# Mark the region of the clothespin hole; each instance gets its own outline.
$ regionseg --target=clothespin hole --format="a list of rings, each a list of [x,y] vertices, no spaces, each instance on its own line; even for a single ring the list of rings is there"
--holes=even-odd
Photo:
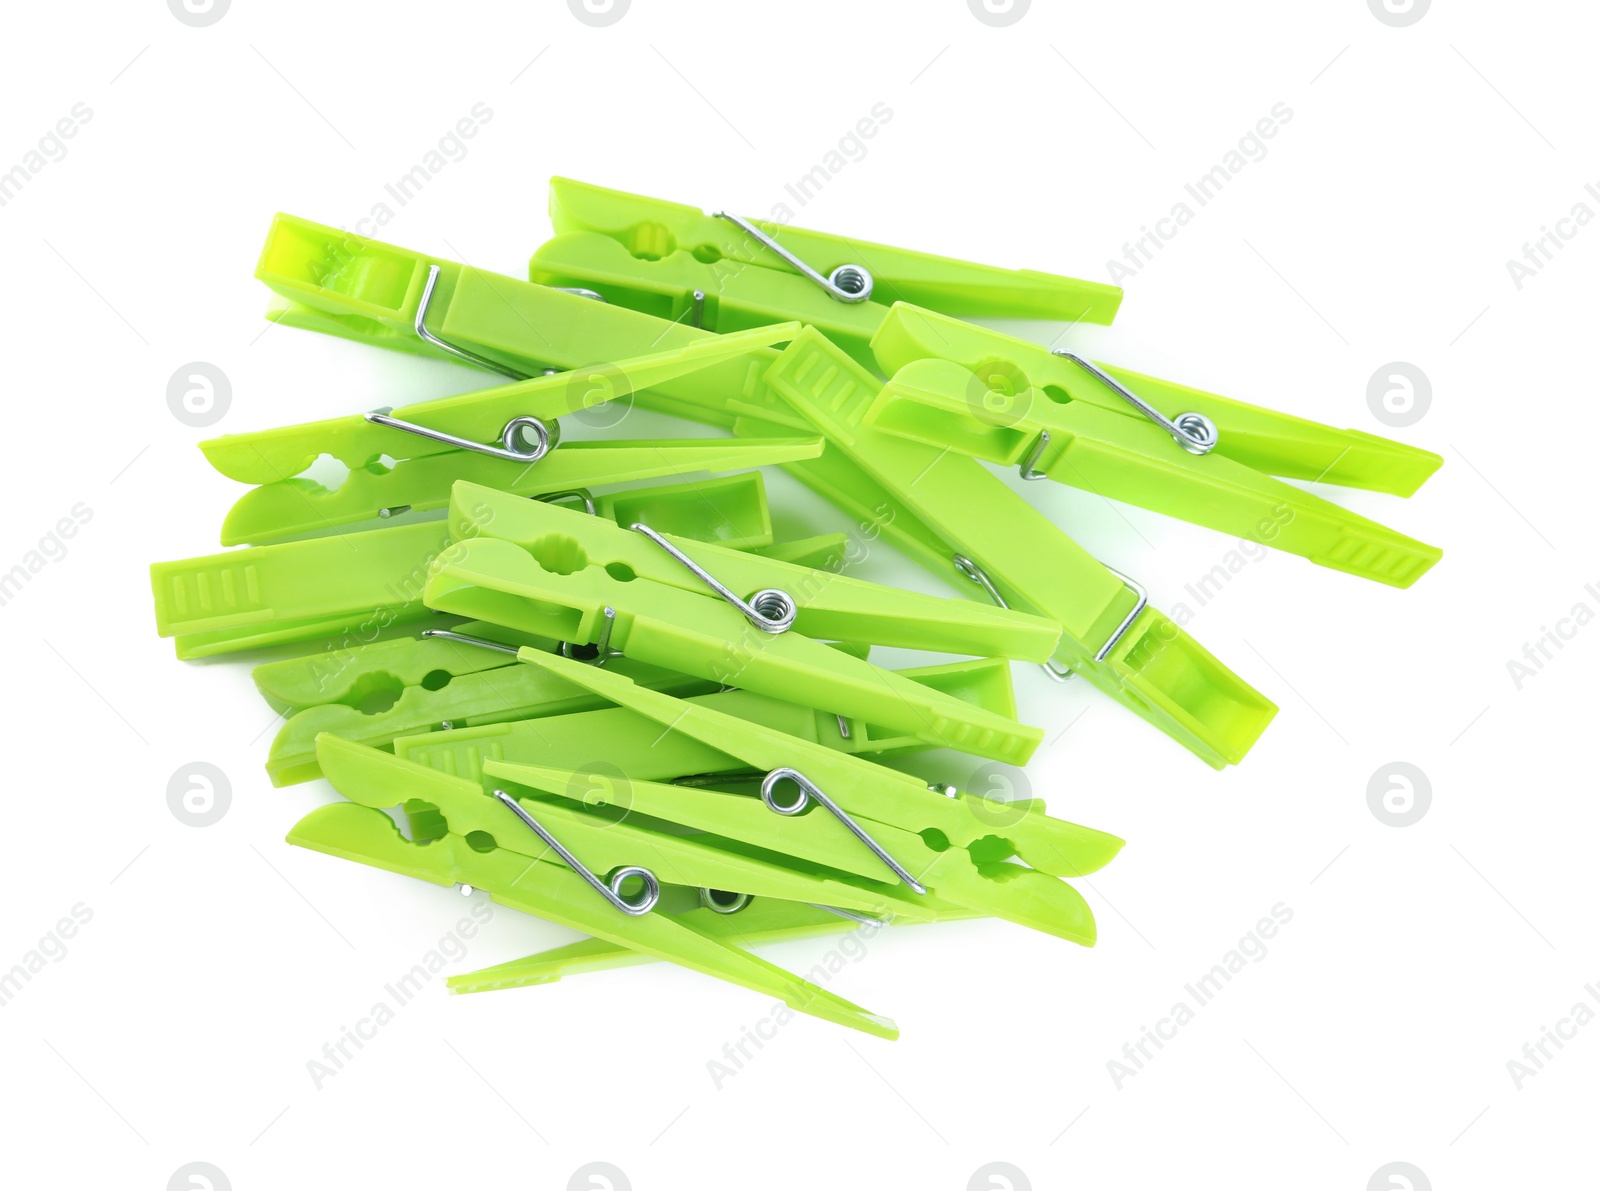
[[[691,251],[696,260],[708,264],[716,263],[723,258],[723,254],[717,245],[706,243],[695,246]]]
[[[404,690],[404,685],[398,677],[384,672],[365,674],[354,684],[342,702],[364,715],[376,715],[389,710],[399,700]]]
[[[979,363],[973,373],[980,378],[987,389],[995,393],[1007,396],[1014,396],[1025,391],[1031,386],[1031,382],[1018,366],[1011,361],[999,358],[992,358]]]
[[[948,836],[938,828],[928,828],[918,833],[926,845],[935,852],[942,852],[948,850],[951,845]]]
[[[672,253],[676,247],[674,237],[666,226],[656,223],[643,223],[632,229],[628,239],[628,248],[631,255],[638,259],[649,260],[659,260]]]
[[[442,689],[450,683],[454,676],[444,670],[433,670],[424,675],[419,684],[428,691],[437,691]]]
[[[975,863],[982,864],[1002,863],[1017,856],[1017,850],[1010,840],[996,835],[987,835],[968,845],[967,850],[972,857]]]
[[[399,828],[402,837],[415,844],[422,845],[442,838],[448,834],[448,823],[435,805],[421,800],[414,799],[405,801],[398,810],[389,812]]]
[[[541,568],[551,573],[563,575],[576,573],[589,565],[589,560],[581,545],[576,539],[562,535],[548,535],[534,542],[529,548],[529,553]]]
[[[384,476],[393,470],[399,461],[393,457],[385,454],[367,461],[363,466],[364,470],[375,476]]]
[[[1069,403],[1072,399],[1065,389],[1057,385],[1051,384],[1043,386],[1042,391],[1047,398],[1055,403],[1064,405]]]
[[[610,577],[620,582],[632,582],[636,577],[636,572],[629,566],[622,562],[607,563],[604,569]]]
[[[324,492],[334,492],[342,487],[351,473],[351,469],[331,455],[322,453],[296,479],[307,480],[315,484]]]
[[[492,851],[498,846],[494,836],[487,831],[475,830],[465,836],[466,843],[476,852],[485,853]]]

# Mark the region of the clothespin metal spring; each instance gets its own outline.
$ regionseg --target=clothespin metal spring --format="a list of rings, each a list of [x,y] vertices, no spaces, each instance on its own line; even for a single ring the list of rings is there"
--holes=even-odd
[[[552,433],[542,420],[531,416],[521,416],[510,419],[503,428],[499,446],[479,443],[391,416],[391,407],[385,407],[364,413],[365,420],[375,424],[407,432],[458,448],[513,462],[528,464],[536,463],[548,453],[553,443]],[[531,433],[533,440],[530,446],[528,437]]]
[[[1105,568],[1122,581],[1136,596],[1135,605],[1094,656],[1094,662],[1102,661],[1126,633],[1148,604],[1148,591],[1130,577],[1112,568]],[[951,558],[956,570],[966,578],[983,588],[993,602],[1002,609],[1010,607],[981,567],[964,555],[956,554]],[[1071,668],[1059,668],[1047,661],[1040,666],[1052,680],[1063,684],[1075,675]],[[1046,431],[1041,437],[1049,439]]]
[[[420,635],[424,638],[439,638],[505,653],[515,656],[519,652],[518,647],[445,629],[426,629]]]
[[[793,599],[788,593],[779,589],[766,589],[756,592],[748,601],[739,597],[684,553],[647,525],[635,522],[629,528],[644,535],[661,548],[734,607],[757,629],[775,635],[785,632],[792,626],[798,611]]]
[[[760,791],[762,799],[771,811],[788,816],[799,814],[814,800],[827,809],[904,883],[918,894],[926,894],[926,888],[906,870],[846,812],[803,774],[793,768],[780,767],[770,771],[762,781]],[[799,789],[799,795],[793,803],[779,804],[774,795],[777,785],[784,781],[790,781]]]
[[[865,267],[853,264],[840,265],[826,277],[794,255],[750,222],[736,215],[718,210],[713,216],[733,223],[818,285],[834,299],[843,303],[852,304],[867,301],[871,296],[874,284],[873,276]]]
[[[641,916],[650,912],[658,902],[661,893],[659,881],[650,870],[637,866],[629,866],[618,869],[610,876],[609,883],[601,880],[575,857],[508,793],[497,789],[492,794],[560,856],[564,863],[581,877],[619,911],[630,916]],[[637,901],[629,901],[622,894],[623,885],[629,878],[638,876],[645,886]]]
[[[1219,434],[1216,425],[1204,415],[1193,412],[1179,414],[1175,419],[1169,419],[1092,362],[1070,351],[1058,349],[1051,353],[1066,358],[1090,374],[1137,409],[1173,437],[1176,442],[1191,454],[1206,455],[1218,444]],[[1048,442],[1048,433],[1044,432],[1033,454],[1023,467],[1024,479],[1043,478],[1029,473]]]

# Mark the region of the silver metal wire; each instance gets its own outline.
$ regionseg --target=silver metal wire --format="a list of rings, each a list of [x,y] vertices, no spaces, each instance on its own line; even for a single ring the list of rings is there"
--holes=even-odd
[[[1217,427],[1208,417],[1194,412],[1180,414],[1170,420],[1099,367],[1087,359],[1069,351],[1058,349],[1051,353],[1066,358],[1090,374],[1137,409],[1153,422],[1169,433],[1179,445],[1192,454],[1205,455],[1218,445],[1219,438]],[[1030,469],[1028,464],[1024,464],[1024,472]],[[1024,478],[1036,478],[1025,474]]]
[[[570,852],[509,794],[499,789],[493,791],[493,796],[508,808],[523,823],[560,856],[564,863],[582,878],[620,912],[632,916],[643,916],[654,908],[660,897],[660,883],[650,870],[637,866],[622,867],[611,874],[608,882],[600,879]],[[630,902],[621,893],[627,878],[638,876],[644,884],[642,895],[637,901]]]
[[[583,646],[570,642],[562,642],[558,649],[560,655],[571,660],[580,661],[598,667],[604,666],[607,661],[617,654],[610,649],[609,644],[617,613],[613,607],[607,606],[603,609],[600,635],[592,647],[596,651],[594,658],[578,657],[575,651]]]
[[[1125,586],[1136,595],[1136,602],[1128,614],[1093,657],[1096,662],[1102,661],[1126,633],[1148,604],[1148,592],[1130,577],[1110,567],[1105,568],[1122,581]],[[984,589],[994,603],[1002,608],[1009,608],[1009,604],[1005,601],[983,569],[966,556],[958,554],[952,557],[953,564],[959,573]],[[1069,668],[1058,668],[1048,661],[1040,666],[1052,680],[1063,683],[1071,679],[1075,673]]]
[[[699,900],[701,905],[715,913],[727,915],[736,913],[747,907],[753,899],[749,894],[706,888],[699,888]]]
[[[427,629],[420,634],[424,638],[438,638],[509,654],[515,656],[520,652],[518,647],[445,629]]]
[[[464,362],[515,380],[528,379],[527,375],[466,349],[450,343],[428,329],[425,321],[441,271],[439,265],[430,265],[428,275],[413,326],[417,335],[431,345]]]
[[[733,223],[815,283],[836,300],[850,305],[870,299],[874,284],[873,276],[865,267],[853,264],[839,265],[827,277],[791,253],[749,221],[728,212],[713,212],[713,216]]]
[[[768,808],[777,813],[790,816],[802,813],[813,799],[827,809],[904,883],[918,894],[926,894],[926,888],[906,870],[848,814],[802,773],[790,767],[780,767],[770,771],[763,780],[760,789],[761,796]],[[774,794],[776,788],[782,781],[790,781],[799,789],[799,796],[793,803],[779,804]]]
[[[499,446],[476,442],[391,416],[390,406],[364,413],[364,418],[371,423],[403,431],[454,447],[517,463],[529,464],[536,463],[546,455],[552,446],[552,434],[543,421],[533,416],[519,416],[508,421],[502,430]],[[535,440],[531,447],[526,445],[526,435],[531,433]]]
[[[629,528],[644,535],[660,547],[741,613],[753,626],[769,634],[780,634],[791,628],[799,610],[789,594],[779,589],[764,589],[753,594],[748,601],[739,597],[683,552],[646,524],[635,522]]]

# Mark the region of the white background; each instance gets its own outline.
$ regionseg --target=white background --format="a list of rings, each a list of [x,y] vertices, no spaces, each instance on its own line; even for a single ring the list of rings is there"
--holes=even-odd
[[[20,961],[79,902],[93,917],[0,1013],[5,1184],[161,1188],[187,1162],[211,1162],[233,1187],[565,1187],[586,1162],[611,1162],[633,1188],[854,1185],[963,1189],[986,1162],[1011,1162],[1030,1186],[1362,1188],[1386,1162],[1411,1162],[1435,1188],[1592,1185],[1600,1022],[1586,1027],[1518,1090],[1506,1066],[1600,981],[1594,912],[1593,674],[1600,629],[1587,626],[1518,690],[1506,664],[1580,602],[1600,612],[1594,520],[1594,223],[1518,290],[1505,265],[1598,186],[1591,5],[1442,2],[1409,29],[1382,24],[1362,1],[1035,5],[1009,29],[980,24],[963,1],[781,5],[640,0],[611,28],[585,26],[558,0],[446,5],[235,1],[220,23],[196,30],[145,1],[7,6],[0,170],[82,102],[93,117],[0,213],[8,436],[0,570],[10,569],[80,501],[93,518],[1,613],[9,662],[8,823],[0,968]],[[1165,610],[1190,605],[1192,634],[1283,708],[1244,765],[1216,774],[1083,683],[1060,688],[1018,666],[1025,716],[1056,738],[1027,771],[1056,814],[1126,836],[1124,854],[1085,889],[1102,927],[1094,951],[995,922],[888,932],[831,985],[901,1024],[893,1044],[799,1017],[719,1090],[706,1066],[771,1008],[758,996],[663,964],[575,978],[544,988],[451,999],[435,984],[318,1091],[306,1066],[449,930],[466,906],[458,894],[285,846],[286,829],[333,793],[323,782],[273,791],[261,767],[274,725],[240,660],[184,666],[154,633],[146,565],[208,551],[238,487],[207,469],[198,439],[462,391],[484,382],[466,371],[267,325],[253,265],[274,210],[351,227],[479,101],[493,120],[381,233],[386,240],[516,275],[548,232],[544,186],[550,173],[760,215],[880,101],[894,117],[795,219],[800,224],[976,260],[1094,278],[1280,101],[1293,121],[1132,280],[1116,329],[1076,328],[1063,341],[1116,363],[1439,451],[1445,466],[1413,500],[1336,492],[1333,498],[1445,549],[1444,562],[1404,592],[1271,555],[1201,608],[1185,593],[1232,545],[1220,535],[1050,484],[1026,492],[1106,563],[1139,576]],[[1280,901],[1294,913],[1269,949],[1119,1091],[1106,1067]],[[165,404],[169,376],[200,359],[232,379],[232,409],[209,431],[180,424]],[[1390,431],[1368,409],[1368,378],[1397,359],[1431,378],[1432,407],[1413,427]],[[168,777],[196,759],[225,770],[233,803],[214,827],[190,828],[167,810]],[[1394,760],[1420,766],[1433,790],[1428,815],[1399,830],[1368,810],[1368,779]],[[560,929],[501,909],[456,971],[567,942]],[[831,509],[776,473],[769,486],[789,530],[846,528]],[[860,574],[940,591],[938,580],[879,550]],[[835,945],[824,939],[770,953],[801,972]],[[618,432],[643,437],[668,423],[636,413]]]

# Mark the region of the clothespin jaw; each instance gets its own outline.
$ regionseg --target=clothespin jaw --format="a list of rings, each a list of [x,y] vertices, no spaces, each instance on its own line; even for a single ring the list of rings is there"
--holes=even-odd
[[[766,375],[771,388],[830,440],[822,459],[795,466],[800,477],[842,504],[862,489],[855,477],[863,474],[876,486],[853,499],[879,501],[884,534],[928,568],[975,595],[1040,612],[1064,627],[1057,656],[1071,671],[1048,667],[1053,679],[1077,672],[1216,768],[1240,761],[1276,713],[1276,707],[1208,653],[1174,622],[1146,604],[1127,580],[1100,564],[1033,507],[970,457],[865,426],[861,419],[877,399],[883,385],[822,336],[807,330],[797,336]]]
[[[277,320],[371,344],[464,363],[520,381],[552,368],[566,372],[717,339],[711,332],[508,276],[476,269],[281,214],[272,226],[256,275],[283,299],[270,315]],[[761,389],[759,378],[775,353],[761,348],[636,392],[635,399],[643,407],[725,427],[740,413],[757,414],[804,431],[804,425]]]
[[[704,540],[680,540],[641,520],[627,528],[597,519],[584,520],[565,507],[518,500],[488,488],[459,483],[451,504],[450,530],[458,540],[477,535],[512,542],[534,553],[542,565],[590,567],[673,587],[699,597],[718,598],[712,581],[755,604],[753,593],[779,593],[792,607],[788,618],[799,631],[816,638],[1037,661],[1051,657],[1061,632],[1058,625],[1039,617],[898,589],[732,549]],[[558,539],[567,558],[551,559]],[[764,621],[756,626],[767,632],[775,631]]]
[[[423,522],[372,531],[256,547],[151,565],[151,581],[159,636],[174,637],[178,658],[196,659],[234,651],[309,640],[342,638],[349,633],[366,642],[389,628],[427,617],[421,594],[430,561],[451,544],[443,522]]]
[[[898,1036],[893,1023],[724,941],[698,933],[681,919],[647,910],[620,911],[593,888],[600,880],[572,849],[545,847],[526,831],[527,819],[507,805],[515,799],[491,799],[474,783],[413,766],[386,754],[326,735],[318,743],[320,764],[335,788],[352,800],[312,812],[291,831],[288,842],[443,884],[465,884],[486,891],[495,901],[777,998],[797,1010],[882,1037]],[[429,804],[440,808],[450,830],[437,838],[407,840],[382,809],[403,801]],[[452,814],[468,822],[494,822],[495,829],[472,828],[458,832],[448,821]],[[645,887],[659,889],[659,879],[646,871]],[[515,839],[526,851],[514,851],[508,845]],[[481,817],[496,809],[502,813],[493,820]],[[611,881],[627,891],[619,873]]]
[[[759,724],[739,719],[700,702],[684,700],[641,688],[623,676],[560,656],[526,649],[519,654],[523,661],[548,669],[676,732],[695,738],[758,771],[799,770],[850,813],[919,833],[933,832],[948,845],[965,848],[976,845],[994,852],[997,860],[1013,854],[1041,872],[1060,877],[1077,877],[1096,871],[1112,860],[1123,844],[1117,837],[1046,816],[1042,800],[1021,806],[957,791],[954,797],[936,793],[911,776]]]
[[[792,335],[797,323],[687,345],[556,376],[547,376],[413,406],[261,432],[231,435],[201,444],[212,464],[233,478],[259,484],[235,505],[223,527],[223,543],[259,542],[334,525],[444,506],[453,479],[468,478],[523,495],[559,492],[642,478],[771,464],[815,456],[822,448],[815,440],[784,438],[740,445],[723,440],[577,443],[558,448],[559,416],[604,401],[631,400],[636,390],[694,373],[765,348]],[[300,474],[321,454],[328,454],[351,470],[334,490]]]
[[[319,778],[315,739],[324,732],[374,747],[391,748],[397,738],[451,739],[458,752],[470,751],[466,742],[453,739],[473,726],[565,716],[603,706],[603,700],[517,660],[517,647],[555,650],[560,643],[532,638],[480,622],[468,622],[447,630],[426,630],[424,635],[350,646],[256,667],[252,674],[258,689],[286,720],[272,742],[266,767],[275,787]],[[714,683],[618,658],[611,664],[643,685],[685,696],[708,694],[718,688]]]
[[[744,763],[691,737],[662,731],[659,724],[625,708],[609,707],[538,719],[481,721],[481,725],[397,736],[390,741],[396,756],[461,776],[477,778],[486,759],[577,768],[603,759],[606,765],[637,779],[660,781],[744,771]],[[913,735],[888,731],[863,719],[846,718],[746,690],[707,691],[705,681],[677,675],[673,681],[652,681],[645,673],[670,674],[623,658],[612,658],[605,668],[647,686],[845,753],[885,758],[927,749],[929,744]],[[978,659],[899,671],[900,675],[1007,718],[1016,717],[1009,665],[1001,659]],[[567,685],[569,698],[586,689]],[[338,734],[365,740],[349,730]],[[544,674],[540,667],[524,667]]]
[[[851,881],[848,870],[836,873],[785,864],[726,849],[710,836],[691,837],[652,829],[642,803],[657,804],[644,786],[626,785],[624,799],[641,804],[638,816],[626,805],[610,808],[585,798],[579,806],[566,797],[588,774],[565,770],[500,770],[495,762],[486,763],[489,790],[426,770],[424,778],[412,764],[332,735],[318,740],[319,757],[338,789],[353,783],[356,798],[393,798],[403,789],[413,801],[427,803],[430,824],[442,823],[449,834],[467,837],[522,856],[530,863],[550,858],[552,846],[543,832],[553,835],[591,873],[611,873],[630,867],[643,867],[656,889],[663,882],[838,906],[875,915],[892,914],[931,919],[937,910],[903,897],[899,891],[875,878]],[[545,831],[538,833],[509,830],[516,824],[506,817],[507,797],[516,800]],[[382,795],[373,794],[368,785],[380,773],[388,776]],[[668,792],[686,798],[703,792],[669,786]],[[636,902],[630,902],[629,913],[642,914]]]
[[[1088,401],[1054,399],[1048,391],[1027,387],[1006,396],[998,412],[989,405],[984,377],[946,360],[926,359],[907,364],[884,386],[861,420],[876,428],[994,462],[1022,466],[1025,478],[1049,478],[1308,558],[1312,562],[1398,587],[1409,587],[1443,555],[1441,551],[1278,480],[1216,450],[1203,456],[1184,450],[1157,424],[1129,418]]]
[[[271,645],[322,639],[370,642],[385,630],[429,617],[421,595],[430,565],[452,542],[445,522],[426,521],[318,538],[284,542],[152,565],[151,574],[159,635],[175,637],[179,658],[196,658]],[[675,484],[636,489],[609,499],[577,494],[586,511],[658,520],[684,531],[726,541],[770,542],[770,515],[760,474],[747,473],[697,485]],[[468,509],[460,516],[473,525],[493,515]]]
[[[512,423],[533,421],[543,429],[558,418],[611,401],[631,399],[636,392],[688,376],[790,339],[800,324],[791,321],[731,336],[713,337],[607,363],[594,363],[573,373],[538,376],[482,390],[382,411],[384,416],[358,415],[257,432],[226,435],[200,444],[209,462],[226,476],[251,484],[268,483],[298,475],[325,453],[352,469],[363,469],[382,457],[411,460],[468,449],[523,468],[539,461],[554,444],[545,442],[543,450],[523,449],[523,438],[511,432]]]
[[[1042,741],[1042,731],[966,703],[831,648],[797,631],[774,633],[757,630],[729,603],[631,574],[615,563],[610,570],[590,564],[579,535],[552,535],[527,550],[509,541],[484,537],[458,542],[439,557],[424,593],[429,607],[593,648],[604,658],[611,649],[643,662],[810,705],[835,714],[866,719],[928,742],[1021,764]]]
[[[864,875],[879,863],[915,892],[1091,946],[1095,937],[1093,915],[1076,891],[1057,878],[1091,873],[1113,858],[1122,842],[1114,837],[1048,818],[1040,805],[1017,807],[959,793],[947,798],[902,775],[709,709],[637,689],[615,674],[573,674],[565,659],[555,658],[553,668],[676,731],[699,738],[766,771],[760,801],[713,790],[631,783],[627,796],[640,811],[744,843]],[[486,760],[484,773],[549,787],[557,778],[537,768]],[[800,798],[780,800],[776,790],[792,782]],[[1034,867],[1006,863],[1017,856]]]
[[[838,571],[846,565],[849,542],[847,535],[841,532],[815,535],[805,538],[773,543],[767,546],[750,548],[752,553],[814,569]]]
[[[769,466],[814,457],[822,451],[820,440],[789,437],[738,442],[724,439],[615,440],[564,444],[536,464],[523,465],[457,452],[402,461],[390,468],[378,463],[351,472],[335,490],[305,477],[256,486],[239,499],[224,519],[221,544],[264,543],[320,529],[441,508],[448,504],[451,487],[458,479],[488,485],[514,496],[542,499],[632,480],[726,472],[739,468]]]
[[[880,927],[871,923],[853,926],[830,910],[773,899],[754,899],[731,913],[712,904],[697,903],[678,912],[701,933],[750,947],[836,935],[847,928],[858,934],[875,933]],[[540,953],[447,978],[447,985],[452,993],[484,992],[551,983],[568,976],[651,962],[655,957],[602,940],[591,938]],[[976,913],[957,906],[941,912],[939,921],[976,917]],[[913,919],[895,919],[893,927],[920,925]]]
[[[792,317],[814,325],[863,359],[873,330],[889,302],[900,298],[959,316],[1031,318],[1110,323],[1123,293],[1118,287],[1024,270],[1001,269],[720,212],[710,216],[696,208],[555,177],[551,182],[550,214],[557,238],[533,257],[529,277],[542,283],[590,287],[614,303],[726,332]]]
[[[1215,443],[1203,453],[1224,457],[1269,475],[1409,496],[1443,463],[1439,455],[1363,432],[1342,430],[1123,369],[1107,366],[1100,370],[1169,419],[1197,413],[1215,428]],[[1085,360],[903,302],[887,313],[871,345],[879,368],[889,377],[918,360],[940,359],[959,364],[979,379],[961,394],[992,424],[1011,422],[1025,405],[1041,413],[1048,407],[1085,403],[1148,427],[1149,417],[1102,380]]]

